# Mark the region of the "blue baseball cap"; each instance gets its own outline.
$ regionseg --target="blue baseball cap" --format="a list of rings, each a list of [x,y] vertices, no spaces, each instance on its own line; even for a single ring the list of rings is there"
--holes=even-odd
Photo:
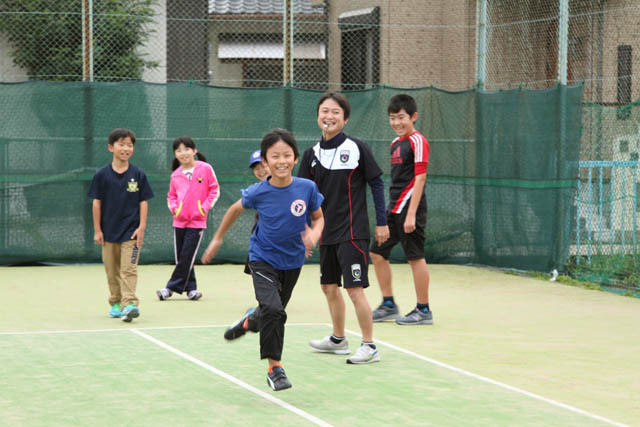
[[[249,164],[249,168],[251,168],[257,163],[261,162],[261,150],[256,150],[251,154]]]

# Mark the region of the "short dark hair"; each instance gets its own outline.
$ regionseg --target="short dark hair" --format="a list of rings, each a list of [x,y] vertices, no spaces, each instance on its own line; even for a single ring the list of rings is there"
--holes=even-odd
[[[267,151],[271,146],[280,141],[284,142],[291,147],[294,153],[294,158],[298,160],[299,153],[296,141],[292,133],[285,129],[277,128],[271,130],[263,136],[261,143],[261,157],[266,160],[266,155]]]
[[[337,92],[332,92],[330,91],[323,94],[318,102],[316,112],[318,113],[321,104],[328,99],[332,99],[339,104],[343,111],[344,118],[345,120],[349,119],[350,115],[350,106],[349,102],[346,97],[342,94]]]
[[[125,128],[116,128],[109,133],[108,140],[108,144],[113,145],[117,141],[124,138],[129,137],[135,146],[136,138],[134,132],[129,129]]]
[[[409,116],[412,116],[417,110],[417,104],[414,98],[409,95],[405,94],[400,94],[392,97],[389,102],[388,109],[388,114],[397,113],[404,109]]]

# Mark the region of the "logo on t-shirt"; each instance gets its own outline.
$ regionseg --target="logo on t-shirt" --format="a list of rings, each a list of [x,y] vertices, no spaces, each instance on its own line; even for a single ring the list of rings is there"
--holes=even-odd
[[[340,151],[340,161],[343,163],[347,163],[349,159],[350,153],[348,150],[344,150]]]
[[[361,281],[361,277],[362,271],[361,273],[361,268],[360,264],[352,264],[351,266],[351,270],[354,281]]]
[[[138,182],[131,178],[132,179],[128,182],[127,191],[128,192],[137,192],[139,191]]]
[[[391,164],[401,164],[403,161],[401,154],[400,148],[399,146],[392,152],[391,157]]]
[[[304,200],[299,199],[292,202],[292,203],[290,207],[291,212],[294,216],[299,217],[303,215],[306,211],[306,204]]]

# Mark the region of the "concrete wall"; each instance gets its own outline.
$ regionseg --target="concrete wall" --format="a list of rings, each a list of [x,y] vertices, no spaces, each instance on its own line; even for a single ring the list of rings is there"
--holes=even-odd
[[[10,42],[6,39],[5,35],[0,33],[0,81],[5,82],[12,82],[28,80],[27,74],[25,70],[15,65],[12,58],[9,55],[12,49]]]
[[[150,27],[154,31],[146,44],[138,50],[144,55],[145,60],[157,61],[160,65],[154,69],[145,69],[142,77],[144,81],[158,83],[165,83],[167,80],[167,23],[166,0],[160,0],[153,8],[155,13],[154,22]]]

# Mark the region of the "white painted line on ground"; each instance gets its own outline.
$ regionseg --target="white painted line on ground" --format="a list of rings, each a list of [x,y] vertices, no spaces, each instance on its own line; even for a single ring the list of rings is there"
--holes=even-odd
[[[30,331],[18,331],[0,332],[0,336],[7,335],[30,335],[63,334],[88,333],[113,332],[131,331],[132,329],[143,330],[160,330],[183,329],[214,328],[227,328],[229,325],[187,325],[185,326],[170,326],[133,328],[127,327],[121,328],[99,329],[75,330],[52,330]],[[327,326],[327,323],[291,323],[286,326]]]
[[[421,355],[386,342],[376,339],[375,342],[384,346],[428,362],[473,378],[507,389],[570,411],[584,415],[615,426],[624,427],[629,427],[629,426],[583,410],[536,394],[468,371],[447,364]],[[61,334],[111,332],[150,330],[181,329],[210,328],[225,328],[229,325],[195,325],[193,326],[174,326],[139,328],[121,328],[105,329],[83,330],[68,330],[34,331],[0,332],[0,336],[7,335],[18,335]],[[332,324],[322,323],[291,323],[286,326],[325,326],[331,328]],[[350,330],[345,330],[350,334],[361,337],[361,334]],[[254,388],[256,392],[264,394],[271,399],[276,399],[271,396]]]
[[[547,403],[606,423],[620,427],[629,427],[628,425],[614,421],[609,419],[557,401],[536,394],[483,376],[479,375],[433,359],[429,358],[378,339],[374,339],[375,343],[388,347],[397,351],[417,358],[436,365],[467,376],[510,390]],[[361,334],[350,330],[344,330],[353,335],[361,337]],[[329,323],[327,327],[332,327]]]
[[[130,331],[165,349],[213,373],[245,389],[286,409],[319,426],[330,426],[332,425],[298,408],[293,406],[286,402],[260,390],[200,360],[181,351],[137,329],[130,329]]]

